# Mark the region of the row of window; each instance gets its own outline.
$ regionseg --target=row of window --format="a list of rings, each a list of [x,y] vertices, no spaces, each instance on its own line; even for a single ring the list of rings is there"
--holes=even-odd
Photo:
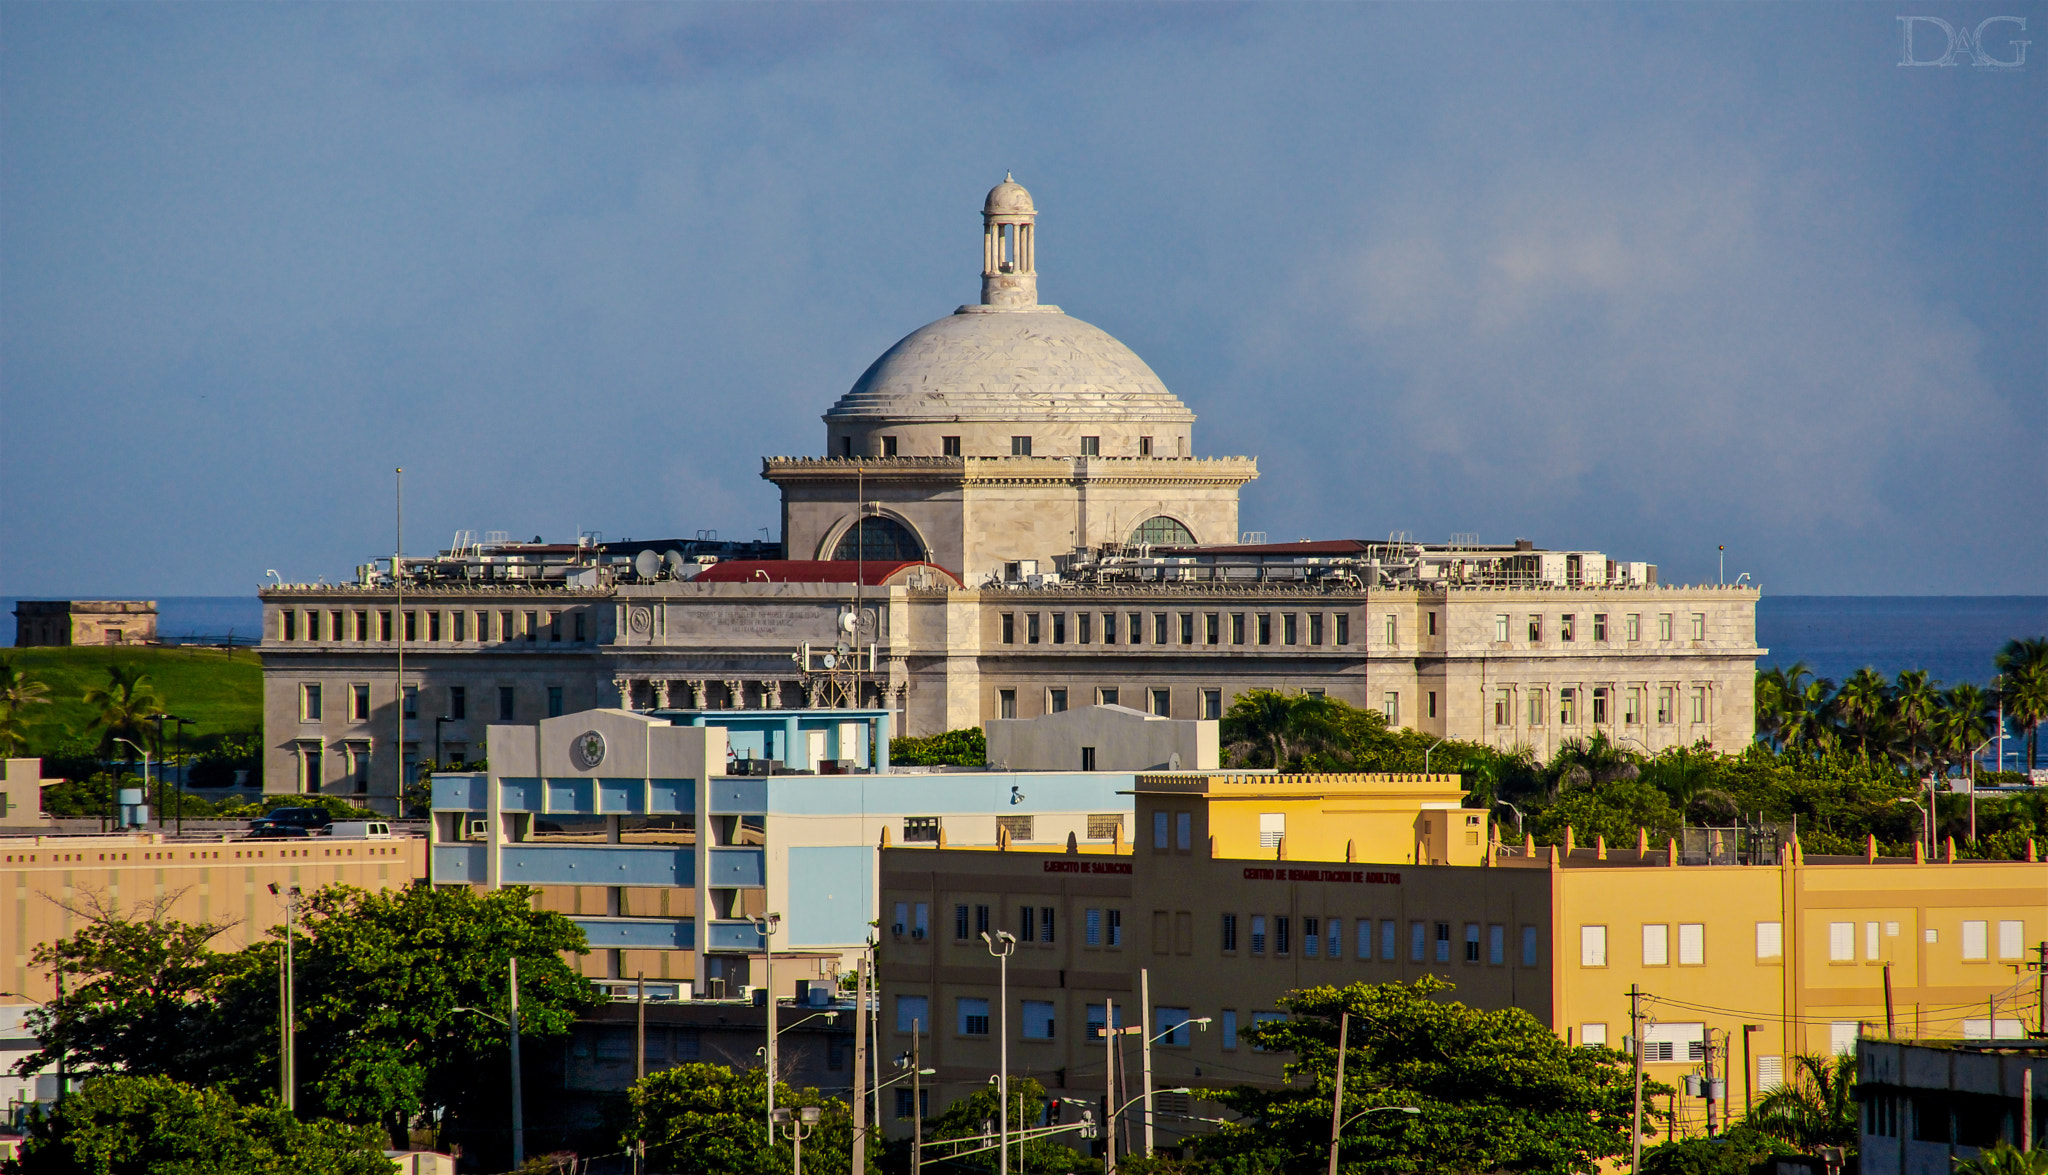
[[[1864,962],[1882,962],[1882,939],[1899,937],[1900,925],[1897,921],[1863,922],[1860,937],[1856,922],[1829,922],[1829,962],[1834,963],[1852,963],[1857,961],[1857,941],[1861,937]],[[1966,962],[1989,961],[1992,942],[1992,922],[1988,920],[1964,920],[1960,926],[1960,956]],[[1996,947],[1998,960],[2021,960],[2025,954],[2024,920],[2013,919],[1996,921]],[[1924,943],[1934,944],[1939,942],[1939,930],[1928,928],[1923,933]]]
[[[1675,949],[1671,924],[1642,924],[1640,962],[1645,966],[1684,966],[1705,966],[1706,926],[1697,922],[1676,924]],[[1829,962],[1856,963],[1859,936],[1862,943],[1864,961],[1881,961],[1883,938],[1896,938],[1901,930],[1899,921],[1863,921],[1860,936],[1857,922],[1829,922]],[[1993,932],[1991,920],[1966,920],[1961,923],[1961,958],[1965,961],[1988,961]],[[1581,967],[1608,967],[1609,929],[1605,924],[1580,926]],[[2018,960],[2024,957],[2025,929],[2023,919],[1996,922],[1997,959]],[[1781,922],[1755,922],[1755,958],[1762,960],[1783,958],[1783,928]],[[1939,943],[1939,930],[1930,928],[1922,932],[1925,944]]]
[[[587,610],[404,610],[401,615],[405,642],[539,642],[587,642],[589,631]],[[391,609],[279,609],[278,640],[283,641],[394,641],[394,615]]]
[[[1150,1033],[1156,1048],[1189,1048],[1196,1030],[1208,1030],[1187,1007],[1154,1006]],[[1016,1009],[1016,1036],[1022,1040],[1044,1042],[1058,1039],[1058,1006],[1052,1001],[1020,999]],[[988,998],[961,996],[954,999],[953,1031],[961,1037],[986,1037],[991,1035],[991,1002]],[[930,1035],[933,1025],[929,996],[900,994],[896,998],[895,1030],[900,1034]],[[1221,1009],[1211,1020],[1218,1029],[1220,1047],[1227,1052],[1239,1048],[1239,1010],[1232,1008]],[[1085,1007],[1084,1040],[1097,1044],[1108,1038],[1108,1005],[1088,1003]],[[1252,1012],[1251,1026],[1287,1020],[1287,1013],[1276,1011]],[[1127,1006],[1115,1008],[1116,1028],[1129,1028]]]
[[[1528,644],[1540,644],[1546,640],[1546,632],[1554,631],[1559,642],[1572,643],[1578,641],[1581,631],[1577,614],[1567,613],[1555,617],[1555,630],[1547,627],[1551,619],[1544,614],[1526,614],[1525,629]],[[1630,612],[1622,617],[1622,640],[1633,643],[1643,640],[1643,614]],[[1673,642],[1677,616],[1672,613],[1654,614],[1656,641]],[[1605,613],[1591,614],[1591,640],[1597,644],[1610,641],[1609,615]],[[1500,613],[1494,617],[1494,643],[1509,643],[1514,628],[1512,614]],[[1704,641],[1706,637],[1706,613],[1692,613],[1686,618],[1690,641]],[[1434,633],[1434,616],[1430,632]]]
[[[999,613],[1000,641],[1004,644],[1050,644],[1164,646],[1274,644],[1277,629],[1280,645],[1348,645],[1350,641],[1350,613],[1326,613],[1115,612]]]
[[[1033,456],[1033,436],[1018,435],[1010,437],[1010,456]],[[885,458],[893,458],[899,455],[898,437],[894,435],[882,435],[877,438],[879,450],[875,455]],[[1081,436],[1079,441],[1081,456],[1101,456],[1101,436]],[[949,436],[940,437],[942,455],[952,457],[962,456],[961,436]],[[1145,457],[1154,456],[1154,437],[1141,435],[1137,440],[1137,456]],[[854,437],[842,435],[839,439],[840,457],[853,458]]]
[[[346,711],[349,722],[367,722],[373,719],[373,687],[367,683],[352,683],[346,687]],[[317,722],[324,720],[325,690],[322,683],[306,682],[300,686],[301,721]],[[468,720],[469,689],[463,686],[447,686],[445,690],[443,714],[437,716],[452,721]],[[513,685],[496,686],[497,722],[515,722],[518,711],[518,690]],[[557,717],[565,712],[565,687],[558,685],[544,686],[547,717]],[[420,686],[407,684],[404,688],[403,703],[404,719],[411,720],[420,719]]]
[[[1615,725],[1617,699],[1621,726],[1645,726],[1653,713],[1655,725],[1676,725],[1681,686],[1656,686],[1654,712],[1648,709],[1649,687],[1558,687],[1555,691],[1555,711],[1551,706],[1552,690],[1541,686],[1506,686],[1495,689],[1493,724],[1502,727],[1515,725],[1518,713],[1516,696],[1519,692],[1528,727],[1550,726],[1554,712],[1557,725]],[[1711,721],[1713,691],[1709,685],[1693,685],[1685,696],[1685,720],[1692,724],[1705,724]],[[1436,699],[1432,692],[1429,698],[1432,718]]]
[[[1509,962],[1509,927],[1504,924],[1463,923],[1461,931],[1451,922],[1414,920],[1407,923],[1406,944],[1408,962],[1466,963],[1505,967]],[[1243,948],[1251,957],[1286,956],[1295,952],[1293,917],[1285,915],[1249,915],[1242,923],[1236,913],[1221,914],[1221,951],[1233,955]],[[1379,919],[1376,936],[1372,918],[1352,919],[1355,936],[1352,957],[1362,962],[1375,960],[1386,962],[1398,961],[1403,938],[1398,920]],[[1299,954],[1304,958],[1344,959],[1345,918],[1300,917]],[[1525,924],[1519,928],[1517,960],[1522,967],[1537,967],[1539,955],[1539,928]]]
[[[1173,717],[1173,690],[1169,687],[1151,687],[1132,691],[1138,704],[1148,713],[1164,717]],[[1220,688],[1200,687],[1196,689],[1195,717],[1211,720],[1221,719],[1223,710],[1223,692]],[[1043,713],[1065,712],[1073,702],[1076,691],[1062,685],[1043,690]],[[1018,690],[1000,688],[997,692],[996,717],[1007,719],[1018,718]],[[1123,705],[1123,687],[1097,687],[1092,692],[1094,705]],[[1082,770],[1093,770],[1093,748],[1084,748]],[[1321,694],[1320,689],[1309,693]]]
[[[1054,944],[1058,941],[1058,916],[1056,907],[1027,905],[1018,908],[1012,930],[1021,943]],[[1087,908],[1082,915],[1082,940],[1084,945],[1094,947],[1121,947],[1124,941],[1122,911],[1117,908]],[[973,941],[993,928],[991,905],[960,903],[953,907],[953,938],[959,942]],[[929,932],[929,906],[925,903],[896,902],[894,906],[893,934],[900,936],[908,932],[913,939],[925,939]]]

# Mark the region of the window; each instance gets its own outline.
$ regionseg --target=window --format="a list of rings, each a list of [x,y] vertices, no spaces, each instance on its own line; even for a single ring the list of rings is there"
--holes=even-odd
[[[1399,694],[1395,691],[1388,691],[1384,694],[1382,708],[1388,727],[1399,725],[1400,719]]]
[[[1190,1043],[1190,1033],[1188,1023],[1191,1017],[1189,1008],[1161,1007],[1153,1008],[1154,1019],[1153,1032],[1158,1044],[1186,1048]]]
[[[1691,615],[1691,640],[1696,641],[1702,641],[1706,640],[1705,627],[1705,614],[1696,613]]]
[[[1290,646],[1296,644],[1298,632],[1297,621],[1297,615],[1293,613],[1287,613],[1282,616],[1282,644]]]
[[[1106,945],[1113,947],[1122,945],[1121,922],[1121,910],[1113,908],[1105,910],[1106,918]]]
[[[1084,612],[1076,614],[1076,643],[1086,645],[1091,643],[1092,635],[1092,614]]]
[[[1450,924],[1445,922],[1437,922],[1434,929],[1435,953],[1435,961],[1442,963],[1450,961],[1451,934]]]
[[[1090,908],[1085,911],[1084,922],[1084,941],[1086,946],[1100,946],[1102,942],[1102,910],[1097,908]]]
[[[1010,841],[1029,841],[1034,839],[1034,817],[1027,815],[1002,816],[997,819],[999,831]]]
[[[1276,915],[1273,919],[1273,946],[1275,955],[1284,955],[1290,952],[1290,918]]]
[[[1259,818],[1259,843],[1261,848],[1275,848],[1281,844],[1285,834],[1285,813],[1260,813]]]
[[[1604,1047],[1607,1042],[1607,1024],[1602,1023],[1582,1023],[1579,1027],[1579,1044],[1586,1047]]]
[[[1041,636],[1040,614],[1034,612],[1026,615],[1026,644],[1040,644]]]
[[[1998,924],[1998,958],[2003,959],[2019,959],[2023,957],[2023,922],[2019,920],[2001,920]]]
[[[1513,700],[1512,691],[1507,689],[1498,689],[1496,693],[1494,704],[1494,725],[1499,726],[1511,725],[1513,718]]]
[[[1180,613],[1179,618],[1180,641],[1181,645],[1190,645],[1194,643],[1194,613]]]
[[[1864,923],[1864,957],[1866,961],[1877,961],[1880,956],[1880,930],[1879,923],[1873,921]]]
[[[1427,927],[1425,923],[1420,921],[1412,921],[1410,925],[1410,962],[1425,962],[1426,955]]]
[[[1964,920],[1961,925],[1961,957],[1966,961],[1981,961],[1986,959],[1988,954],[1987,929],[1987,922],[1982,920]]]
[[[1091,814],[1087,817],[1086,830],[1088,838],[1106,840],[1114,838],[1121,831],[1124,816],[1120,813],[1108,814]]]
[[[990,929],[990,907],[985,904],[977,904],[974,908],[974,931],[977,936],[987,934]]]
[[[1588,925],[1580,927],[1581,949],[1581,967],[1606,967],[1607,929],[1604,925]]]
[[[1052,644],[1066,644],[1067,635],[1066,626],[1067,616],[1063,613],[1054,613],[1051,617]]]
[[[378,613],[379,623],[380,641],[390,642],[393,638],[393,616],[389,610],[382,610]]]
[[[1259,614],[1257,618],[1257,644],[1262,645],[1271,645],[1272,639],[1271,614]]]
[[[1643,716],[1643,691],[1641,687],[1628,687],[1625,697],[1624,723],[1628,725],[1641,725]]]
[[[1040,929],[1041,941],[1050,944],[1056,941],[1055,929],[1056,907],[1040,907]],[[924,907],[920,906],[920,912]]]
[[[1251,920],[1251,945],[1250,950],[1253,955],[1262,955],[1266,953],[1267,943],[1267,920],[1265,915],[1252,915]]]
[[[905,842],[925,842],[936,843],[940,837],[940,817],[905,817],[903,824],[903,838]]]
[[[1143,614],[1133,612],[1127,614],[1127,625],[1126,630],[1129,644],[1136,645],[1142,643],[1144,630],[1143,621]]]
[[[1488,964],[1496,966],[1504,965],[1506,961],[1506,946],[1505,927],[1500,924],[1493,924],[1489,926],[1488,949]]]
[[[1303,958],[1315,958],[1319,956],[1321,945],[1321,924],[1319,918],[1306,918],[1302,919],[1303,941]]]
[[[1220,1014],[1221,1018],[1222,1046],[1223,1050],[1235,1050],[1238,1045],[1238,1030],[1237,1013],[1234,1009],[1223,1009]]]
[[[1012,689],[998,690],[998,717],[1004,719],[1013,719],[1017,717],[1016,710],[1016,691]]]
[[[406,685],[403,690],[403,717],[408,720],[417,719],[419,715],[419,685]]]
[[[1211,645],[1220,644],[1221,628],[1221,616],[1217,613],[1206,613],[1204,619],[1204,643]]]
[[[1148,457],[1152,455],[1153,451],[1153,438],[1150,436],[1141,436],[1139,439],[1139,455]]]
[[[1384,643],[1388,646],[1395,646],[1398,642],[1398,628],[1397,617],[1391,613],[1384,617]]]
[[[1327,957],[1333,960],[1342,959],[1342,918],[1329,918],[1326,924],[1325,936]]]
[[[958,1031],[961,1035],[976,1036],[985,1036],[989,1034],[988,1000],[983,998],[959,997],[957,1001],[958,1019]]]
[[[1348,613],[1339,613],[1334,616],[1334,643],[1340,646],[1349,644],[1349,618]]]
[[[1010,613],[1002,613],[1000,617],[1000,638],[1002,644],[1015,644],[1015,630],[1014,615]]]
[[[964,904],[957,904],[954,911],[955,921],[955,938],[962,941],[967,940],[970,934],[969,907]]]
[[[1105,1004],[1088,1004],[1085,1011],[1087,1039],[1092,1042],[1106,1039],[1107,1031],[1107,1014]],[[1125,1027],[1128,1005],[1119,1005],[1116,1010],[1116,1027]]]
[[[1537,689],[1529,689],[1526,696],[1528,726],[1543,726],[1547,723],[1546,701],[1544,691]]]
[[[1854,950],[1854,922],[1830,922],[1829,927],[1829,962],[1853,962],[1855,957]]]
[[[897,996],[896,1032],[928,1032],[930,1028],[929,1001],[926,996]]]
[[[1206,720],[1220,720],[1223,710],[1220,689],[1204,689],[1200,691],[1201,701],[1201,710],[1200,717]]]
[[[1705,686],[1693,686],[1690,692],[1690,722],[1694,724],[1701,724],[1707,721],[1707,692]]]
[[[499,686],[498,691],[498,719],[502,722],[510,722],[514,720],[515,712],[515,687],[509,686]]]
[[[852,438],[849,436],[840,436],[839,441],[840,457],[845,458],[852,458]]]
[[[1426,613],[1427,635],[1433,637],[1438,635],[1438,613],[1432,611]]]
[[[1626,614],[1625,619],[1625,640],[1635,642],[1641,640],[1641,614]]]
[[[1669,952],[1668,945],[1669,927],[1665,924],[1647,924],[1642,927],[1643,953],[1643,965],[1648,966],[1666,966],[1669,962]]]
[[[1571,687],[1564,687],[1559,690],[1559,719],[1561,724],[1566,726],[1575,725],[1577,721],[1577,705],[1578,689]]]
[[[306,619],[306,633],[308,641],[321,641],[321,623],[322,613],[316,610],[307,612]]]
[[[324,752],[318,740],[299,744],[302,774],[301,781],[301,791],[308,793],[318,792],[324,776]]]
[[[1658,725],[1671,725],[1673,720],[1674,691],[1671,687],[1660,687],[1658,691],[1658,697],[1656,718]]]
[[[1011,456],[1032,456],[1032,438],[1028,436],[1012,436],[1011,441]]]
[[[1856,1042],[1861,1030],[1860,1021],[1835,1021],[1830,1024],[1830,1036],[1831,1054],[1836,1056],[1853,1055],[1856,1050]]]
[[[895,1092],[896,1118],[908,1120],[915,1114],[920,1117],[929,1118],[930,1090],[907,1087],[899,1087]],[[921,1100],[922,1104],[921,1110],[915,1103]]]
[[[354,612],[353,629],[353,640],[362,641],[371,639],[368,617],[369,613],[364,610],[358,610]]]
[[[880,438],[881,442],[881,457],[892,458],[898,456],[897,439],[894,435],[885,435]]]
[[[1254,1031],[1267,1024],[1283,1023],[1290,1019],[1286,1013],[1277,1012],[1253,1012],[1253,1022],[1252,1027]],[[1254,1045],[1255,1051],[1270,1051],[1262,1046]]]
[[[1022,1039],[1048,1041],[1054,1039],[1055,1029],[1054,1003],[1046,1001],[1023,1000],[1021,1008],[1022,1014]]]
[[[1394,920],[1386,919],[1380,922],[1380,957],[1382,961],[1390,962],[1395,961],[1397,954],[1397,925]],[[1361,957],[1365,957],[1368,952],[1365,934],[1361,931],[1359,940]]]
[[[466,688],[459,686],[450,686],[448,692],[449,697],[447,717],[453,720],[465,720],[467,716],[467,709]],[[366,693],[368,687],[364,687]]]
[[[1661,641],[1668,641],[1672,640],[1673,624],[1673,615],[1668,613],[1658,614],[1657,639]]]
[[[304,683],[302,687],[302,721],[320,721],[322,717],[322,709],[321,686],[316,683]]]
[[[1782,1056],[1773,1055],[1757,1057],[1757,1084],[1759,1091],[1767,1091],[1784,1085]]]
[[[547,717],[560,717],[564,712],[564,687],[557,685],[546,686],[547,708]]]
[[[1238,948],[1238,935],[1237,916],[1233,914],[1222,914],[1221,919],[1221,950],[1225,952],[1235,952]]]
[[[1060,713],[1067,711],[1067,690],[1063,688],[1048,689],[1048,713]]]
[[[585,612],[578,609],[573,615],[574,628],[573,633],[573,639],[579,643],[586,641]]]
[[[1426,696],[1427,710],[1427,716],[1432,719],[1438,717],[1437,706],[1437,691],[1432,690],[1427,692]]]
[[[1510,616],[1506,614],[1496,614],[1494,621],[1494,641],[1498,643],[1506,643],[1510,638]]]
[[[1560,640],[1564,642],[1575,642],[1575,622],[1576,618],[1574,614],[1565,614],[1560,619]]]
[[[1525,924],[1521,929],[1521,965],[1525,967],[1534,967],[1538,965],[1538,934],[1537,927]]]
[[[1528,640],[1533,643],[1540,643],[1542,639],[1543,626],[1542,617],[1538,615],[1530,615],[1527,622]]]
[[[1756,922],[1756,957],[1760,959],[1773,959],[1782,957],[1782,924],[1778,922]]]
[[[953,457],[958,457],[962,455],[960,436],[941,436],[942,456]]]
[[[281,640],[292,641],[297,639],[297,611],[287,609],[280,611],[281,623]]]
[[[1082,456],[1100,456],[1100,436],[1081,436],[1080,441],[1080,452]]]
[[[1592,722],[1597,725],[1605,725],[1610,721],[1609,714],[1610,690],[1605,687],[1596,687],[1593,692],[1593,707]]]
[[[1158,688],[1149,691],[1151,703],[1150,713],[1163,717],[1171,717],[1170,689]]]
[[[1464,928],[1464,962],[1470,964],[1479,962],[1481,957],[1481,929],[1478,923],[1465,923]]]
[[[418,613],[408,610],[403,613],[404,641],[413,642],[418,640]]]
[[[351,688],[351,719],[358,722],[371,720],[371,698],[369,684],[353,684]]]
[[[1163,515],[1149,518],[1135,530],[1130,541],[1138,545],[1192,546],[1196,543],[1192,532],[1177,520]]]
[[[1168,613],[1154,613],[1154,619],[1152,644],[1160,646],[1169,645]]]
[[[1108,645],[1113,645],[1117,643],[1117,613],[1102,613],[1103,644]]]
[[[1156,850],[1166,850],[1169,846],[1169,814],[1164,811],[1158,811],[1153,814],[1153,834],[1154,846]]]
[[[1704,966],[1704,924],[1680,924],[1678,928],[1678,962],[1680,966]]]
[[[1177,849],[1184,852],[1192,849],[1192,813],[1183,811],[1175,814],[1175,836]]]

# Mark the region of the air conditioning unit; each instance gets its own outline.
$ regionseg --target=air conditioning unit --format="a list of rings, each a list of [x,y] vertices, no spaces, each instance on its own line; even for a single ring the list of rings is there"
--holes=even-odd
[[[914,940],[921,941],[927,938],[927,932],[925,928],[919,927],[912,932],[912,937]]]
[[[895,923],[892,927],[892,932],[895,936],[900,937],[904,935],[905,931],[905,926],[901,923]]]

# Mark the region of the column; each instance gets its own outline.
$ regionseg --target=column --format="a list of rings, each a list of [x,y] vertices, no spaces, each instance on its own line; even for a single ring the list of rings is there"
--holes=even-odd
[[[664,678],[657,678],[652,681],[655,709],[670,709],[670,692],[671,682]]]
[[[723,683],[729,694],[730,702],[730,708],[737,710],[745,710],[744,684],[741,680],[725,679]]]
[[[632,680],[624,676],[618,676],[613,679],[613,684],[618,697],[618,707],[624,709],[632,709]]]
[[[761,680],[760,684],[762,691],[762,708],[766,710],[781,709],[780,698],[780,682],[773,680]]]
[[[808,762],[808,750],[807,741],[800,730],[798,717],[793,713],[784,719],[783,736],[785,741],[784,760],[786,767],[792,770],[804,769],[815,765]]]
[[[873,771],[878,774],[891,774],[889,742],[891,734],[891,726],[890,715],[885,711],[875,719],[875,751],[873,763]]]
[[[689,688],[693,708],[700,711],[707,708],[706,698],[707,684],[703,679],[687,680],[686,684]]]

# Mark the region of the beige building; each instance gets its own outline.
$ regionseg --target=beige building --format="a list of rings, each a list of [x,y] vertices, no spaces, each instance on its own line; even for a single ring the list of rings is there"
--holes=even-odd
[[[1157,1088],[1279,1083],[1286,1055],[1258,1052],[1241,1034],[1277,1010],[1285,992],[1320,985],[1448,978],[1473,1006],[1523,1009],[1570,1042],[1620,1047],[1630,1034],[1630,989],[1641,990],[1646,1071],[1671,1086],[1713,1064],[1728,1086],[1724,1114],[1785,1078],[1791,1055],[1849,1050],[1859,1035],[1940,1038],[2011,1036],[2039,1010],[2012,974],[2048,936],[2040,863],[1805,858],[1775,846],[1753,846],[1718,865],[1687,865],[1677,846],[1528,848],[1494,843],[1484,812],[1462,810],[1455,776],[1141,775],[1134,843],[1127,848],[885,849],[880,869],[883,909],[926,911],[937,932],[926,938],[888,933],[879,948],[885,1054],[907,1050],[915,1022],[924,1063],[935,1068],[934,1111],[985,1083],[1007,1023],[1012,1074],[1037,1078],[1059,1095],[1100,1098],[1105,1004],[1131,1008],[1119,1023],[1149,1024]],[[983,930],[1016,934],[1005,1009]],[[1679,1097],[1681,1128],[1703,1129],[1706,1103]],[[1167,1144],[1189,1127],[1185,1118],[1159,1118]],[[1150,1019],[1139,1009],[1141,969],[1150,991]]]
[[[474,754],[480,720],[517,721],[600,706],[692,708],[864,705],[891,709],[896,732],[919,735],[1108,704],[1169,718],[1214,720],[1250,688],[1317,691],[1384,712],[1395,726],[1550,755],[1565,741],[1599,732],[1641,751],[1697,743],[1738,750],[1752,739],[1756,590],[1741,586],[1669,587],[1650,564],[1515,545],[1242,541],[1237,494],[1258,473],[1252,458],[1197,456],[1192,413],[1128,347],[1037,299],[1035,202],[1011,180],[991,191],[982,211],[982,299],[911,333],[876,361],[825,415],[825,456],[767,458],[762,473],[781,493],[783,561],[716,562],[683,549],[623,556],[593,545],[462,544],[432,559],[406,560],[402,603],[383,569],[363,567],[355,583],[266,588],[266,789],[335,790],[393,805],[402,761]],[[393,712],[401,642],[416,703],[401,735]],[[806,656],[832,653],[836,677]]]
[[[157,638],[157,607],[155,601],[122,601],[98,600],[50,601],[18,600],[15,611],[17,626],[16,647],[55,647],[148,644]]]

